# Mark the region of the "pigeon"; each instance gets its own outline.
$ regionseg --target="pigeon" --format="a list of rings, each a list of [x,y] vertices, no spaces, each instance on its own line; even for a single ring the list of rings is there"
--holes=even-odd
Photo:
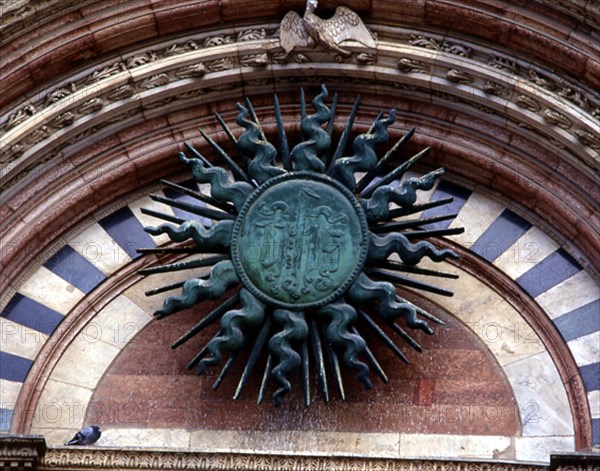
[[[100,438],[101,434],[100,428],[96,425],[92,425],[87,427],[82,428],[71,440],[65,443],[65,445],[90,445],[96,442]]]

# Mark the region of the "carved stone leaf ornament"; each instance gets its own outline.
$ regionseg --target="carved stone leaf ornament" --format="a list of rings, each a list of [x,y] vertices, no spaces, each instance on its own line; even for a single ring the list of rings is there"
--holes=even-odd
[[[354,137],[351,155],[345,156],[351,131],[359,106],[357,98],[338,144],[328,130],[334,128],[336,106],[327,106],[328,90],[323,86],[312,102],[315,114],[307,115],[303,91],[301,95],[301,142],[289,145],[277,96],[273,104],[280,144],[278,148],[266,139],[250,100],[238,105],[236,123],[244,129],[237,139],[224,121],[217,116],[238,155],[231,155],[201,131],[205,139],[222,161],[222,166],[215,164],[186,142],[187,152],[180,152],[180,160],[189,167],[196,183],[210,185],[210,195],[163,180],[166,187],[197,199],[197,204],[151,194],[153,200],[198,215],[197,219],[184,219],[150,209],[142,211],[167,222],[144,230],[155,237],[166,233],[173,243],[158,248],[138,250],[143,253],[191,254],[180,261],[142,269],[143,276],[210,266],[210,275],[151,290],[148,295],[181,288],[181,294],[168,297],[154,317],[164,319],[209,299],[218,299],[218,306],[172,344],[175,349],[208,327],[218,323],[216,333],[187,365],[201,373],[222,363],[224,355],[230,355],[214,385],[218,388],[235,359],[246,362],[233,398],[238,398],[265,352],[258,402],[263,401],[270,382],[276,383],[272,402],[277,405],[292,388],[291,373],[300,369],[306,406],[310,403],[310,364],[314,366],[324,401],[329,401],[328,377],[332,377],[341,398],[346,398],[340,364],[344,364],[366,388],[372,388],[371,369],[385,382],[387,375],[369,348],[362,333],[369,330],[407,363],[408,359],[384,330],[390,329],[417,351],[422,348],[409,332],[412,328],[433,335],[429,322],[442,323],[438,318],[401,297],[395,288],[399,285],[449,296],[453,293],[409,277],[413,274],[456,279],[454,274],[417,267],[424,258],[436,262],[458,257],[452,250],[436,248],[427,238],[462,233],[462,229],[426,230],[429,223],[451,219],[452,215],[397,221],[394,219],[446,204],[448,199],[416,205],[418,190],[431,190],[444,171],[439,169],[417,178],[401,179],[412,166],[429,153],[428,147],[390,171],[388,166],[414,133],[411,129],[379,159],[374,149],[386,144],[397,113],[393,108],[385,117],[381,112],[367,132]]]

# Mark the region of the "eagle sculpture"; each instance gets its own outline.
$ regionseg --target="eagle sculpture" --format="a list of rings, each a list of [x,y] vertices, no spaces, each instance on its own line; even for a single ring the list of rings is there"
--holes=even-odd
[[[323,19],[317,16],[314,12],[318,5],[318,0],[307,0],[306,8],[303,18],[296,11],[291,11],[283,18],[280,29],[280,43],[287,56],[295,47],[311,46],[315,44],[320,44],[341,54],[347,56],[351,55],[351,52],[339,46],[345,41],[355,41],[369,47],[376,47],[375,41],[357,13],[344,6],[337,7],[333,16],[329,19]]]

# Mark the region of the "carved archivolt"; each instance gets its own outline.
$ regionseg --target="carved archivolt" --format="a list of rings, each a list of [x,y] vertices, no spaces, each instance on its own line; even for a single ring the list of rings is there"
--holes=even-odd
[[[65,150],[73,143],[90,137],[103,127],[160,106],[170,109],[188,106],[187,100],[198,98],[208,101],[217,99],[211,95],[229,88],[240,88],[258,79],[265,67],[270,67],[270,75],[278,82],[311,82],[305,76],[290,76],[289,68],[296,62],[310,62],[316,81],[356,83],[356,74],[330,79],[339,75],[339,62],[349,64],[362,75],[366,67],[376,67],[378,83],[397,87],[410,83],[413,90],[424,90],[444,100],[471,106],[476,114],[482,111],[527,126],[521,132],[533,132],[551,152],[561,154],[569,161],[576,163],[587,173],[597,164],[600,99],[590,91],[550,72],[505,56],[479,45],[446,40],[430,34],[409,34],[401,29],[378,31],[379,42],[376,51],[357,44],[353,49],[356,53],[348,58],[318,49],[307,48],[284,59],[276,34],[276,25],[264,25],[234,34],[224,31],[171,43],[164,43],[96,66],[62,84],[36,94],[15,111],[0,119],[1,130],[5,133],[3,150],[0,154],[1,190],[7,190],[46,155]]]

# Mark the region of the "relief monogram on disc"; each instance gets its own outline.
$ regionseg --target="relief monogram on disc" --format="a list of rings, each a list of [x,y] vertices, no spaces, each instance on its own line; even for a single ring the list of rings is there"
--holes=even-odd
[[[300,310],[322,306],[340,297],[354,280],[363,267],[368,248],[368,228],[364,212],[350,191],[334,180],[314,173],[302,172],[293,172],[270,180],[255,191],[241,210],[233,231],[232,244],[232,258],[244,285],[257,297],[270,304],[289,309]]]

